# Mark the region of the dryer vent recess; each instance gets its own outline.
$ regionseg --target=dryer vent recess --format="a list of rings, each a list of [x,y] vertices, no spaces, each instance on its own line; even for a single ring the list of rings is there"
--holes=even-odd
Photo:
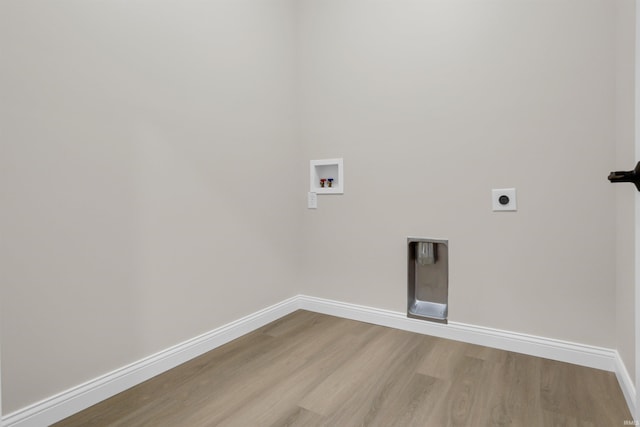
[[[421,238],[408,238],[407,244],[408,264],[408,282],[407,317],[443,323],[447,323],[448,309],[448,240]]]

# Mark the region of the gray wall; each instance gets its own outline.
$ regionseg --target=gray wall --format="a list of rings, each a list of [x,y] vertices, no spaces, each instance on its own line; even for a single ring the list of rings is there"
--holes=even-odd
[[[635,379],[635,326],[634,309],[635,293],[634,289],[635,279],[635,244],[634,240],[635,208],[634,200],[636,189],[631,185],[621,185],[616,187],[616,293],[616,347],[632,379]],[[635,56],[635,2],[631,0],[617,0],[616,29],[616,146],[616,170],[633,168],[636,156],[634,140],[635,112],[634,60]]]
[[[0,160],[0,218],[3,225],[0,247],[2,295],[2,382],[5,414],[294,295],[299,248],[294,169],[299,159],[292,127],[293,10],[289,1],[224,0],[214,2],[154,0],[88,2],[79,0],[49,1],[19,0],[0,2],[1,99],[2,141]]]
[[[442,237],[450,240],[450,320],[607,347],[615,347],[615,191],[605,178],[614,165],[615,90],[614,3],[606,1],[467,1],[301,0],[300,5],[301,136],[308,158],[345,157],[345,196],[322,196],[319,210],[306,213],[307,248],[305,293],[328,298],[400,311],[406,310],[406,236]],[[490,188],[517,187],[519,212],[492,213]]]

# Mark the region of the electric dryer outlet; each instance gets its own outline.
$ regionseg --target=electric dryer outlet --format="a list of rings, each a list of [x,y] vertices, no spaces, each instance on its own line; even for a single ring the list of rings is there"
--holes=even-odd
[[[517,211],[516,188],[507,188],[505,189],[492,189],[492,203],[493,211]]]

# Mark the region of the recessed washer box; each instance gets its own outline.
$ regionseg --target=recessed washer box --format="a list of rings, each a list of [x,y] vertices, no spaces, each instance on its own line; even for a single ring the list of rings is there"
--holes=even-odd
[[[310,162],[310,191],[319,194],[344,194],[344,183],[343,158],[334,158],[336,159],[312,160]]]

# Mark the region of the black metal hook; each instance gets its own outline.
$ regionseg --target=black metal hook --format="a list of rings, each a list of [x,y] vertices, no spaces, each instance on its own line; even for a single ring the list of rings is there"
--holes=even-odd
[[[634,170],[630,171],[617,171],[609,173],[608,179],[611,183],[628,182],[634,183],[639,192],[640,190],[640,163],[639,161]]]

